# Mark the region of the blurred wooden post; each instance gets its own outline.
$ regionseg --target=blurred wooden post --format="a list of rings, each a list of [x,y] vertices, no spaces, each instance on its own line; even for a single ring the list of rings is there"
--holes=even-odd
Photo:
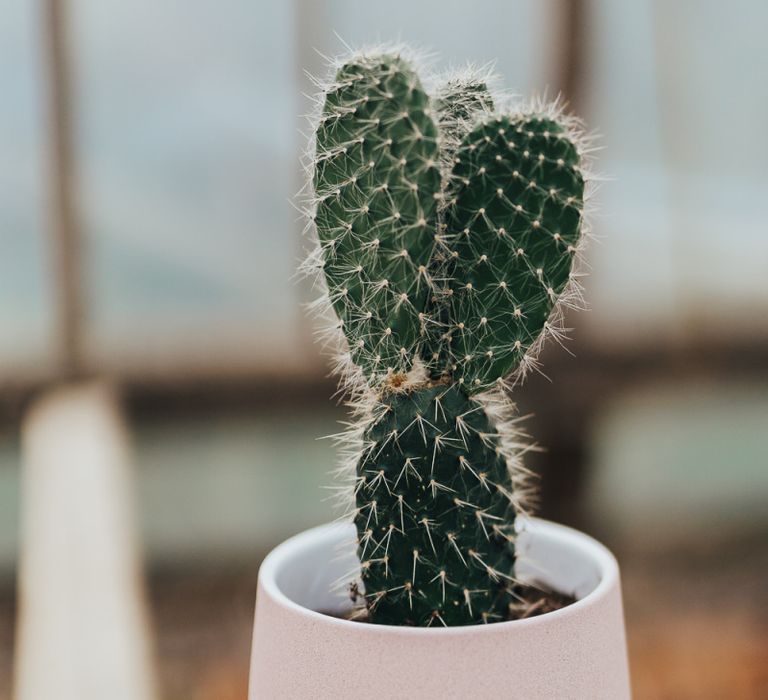
[[[44,0],[44,43],[46,51],[46,70],[48,102],[49,144],[49,177],[51,201],[50,220],[52,235],[54,293],[58,373],[68,378],[79,376],[84,372],[82,333],[84,313],[81,266],[81,243],[76,210],[74,153],[68,36],[68,20],[65,0]]]
[[[559,6],[561,11],[560,20],[560,41],[556,51],[557,55],[557,89],[567,102],[569,106],[569,110],[579,115],[583,108],[583,94],[586,51],[588,12],[588,5],[587,0],[563,0]]]
[[[322,76],[328,68],[318,51],[317,38],[331,34],[328,24],[328,9],[324,3],[302,0],[293,0],[294,64],[297,100],[296,105],[296,135],[301,135],[301,140],[297,144],[297,151],[304,147],[304,134],[308,127],[307,114],[311,114],[314,106],[308,96],[314,97],[318,90],[309,76]],[[308,323],[307,314],[296,314],[297,334],[306,363],[317,362],[317,353],[312,350],[316,344],[312,323]],[[303,234],[304,220],[300,220],[296,229],[296,239],[297,260],[305,261],[313,246],[311,240]],[[314,283],[313,279],[300,279],[297,286],[299,297],[303,303],[313,298],[315,293],[312,288]],[[299,193],[306,184],[306,173],[301,169],[297,169],[295,176],[295,191]],[[326,371],[319,366],[320,373]]]
[[[578,527],[588,527],[583,505],[585,483],[587,475],[587,443],[590,414],[585,411],[570,415],[571,424],[576,419],[580,430],[563,431],[557,415],[558,400],[550,404],[541,404],[535,397],[541,394],[529,386],[521,403],[536,416],[528,427],[546,449],[531,460],[536,469],[541,475],[541,488],[542,515]],[[562,0],[556,5],[559,39],[554,46],[556,65],[553,88],[567,103],[567,111],[581,116],[586,106],[585,81],[590,3],[586,0]],[[526,393],[533,398],[533,406],[528,409]]]
[[[23,465],[21,503],[22,527],[15,677],[15,700],[152,700],[156,695],[140,561],[134,527],[127,437],[114,395],[101,384],[81,384],[51,391],[32,406],[23,425],[22,444]]]

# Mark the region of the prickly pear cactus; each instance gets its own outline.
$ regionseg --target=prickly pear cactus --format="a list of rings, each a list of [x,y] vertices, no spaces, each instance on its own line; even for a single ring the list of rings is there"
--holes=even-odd
[[[428,321],[425,315],[433,291],[427,268],[434,252],[438,202],[442,190],[438,162],[438,131],[430,112],[430,101],[413,70],[401,58],[384,56],[353,61],[342,66],[329,90],[316,135],[317,160],[315,166],[314,187],[318,202],[315,216],[330,299],[347,336],[352,359],[374,383],[389,373],[408,372],[413,366],[422,332]]]
[[[328,290],[324,301],[335,313],[344,339],[340,367],[354,397],[357,420],[344,438],[350,450],[352,516],[357,529],[361,579],[352,586],[370,623],[402,625],[460,625],[511,619],[519,608],[519,583],[515,577],[515,520],[523,512],[528,488],[505,382],[519,378],[532,366],[544,336],[559,334],[559,309],[574,296],[573,263],[582,237],[585,178],[582,170],[583,142],[577,123],[550,104],[520,111],[496,108],[483,78],[471,73],[443,81],[431,99],[412,66],[399,52],[357,56],[343,63],[324,93],[315,135],[312,216],[320,246],[313,259]]]
[[[579,154],[566,129],[550,116],[544,115],[500,115],[477,124],[460,142],[448,187],[450,201],[445,213],[445,226],[453,235],[450,254],[454,261],[448,287],[451,323],[445,332],[451,348],[451,372],[470,387],[487,388],[525,364],[527,355],[540,338],[555,305],[570,279],[572,262],[581,231],[584,183],[579,167]]]

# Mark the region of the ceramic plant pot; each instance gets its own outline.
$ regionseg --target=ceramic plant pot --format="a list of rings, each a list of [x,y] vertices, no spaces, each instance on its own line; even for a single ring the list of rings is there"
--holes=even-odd
[[[376,625],[344,620],[325,613],[342,614],[351,607],[342,588],[332,584],[351,576],[357,567],[353,524],[326,525],[303,532],[275,548],[263,562],[259,576],[250,676],[250,700],[339,700],[485,698],[622,700],[630,697],[629,680],[618,565],[611,553],[597,541],[575,530],[543,520],[530,519],[519,537],[518,577],[529,580],[537,580],[558,591],[575,595],[577,602],[555,612],[523,620],[450,628],[418,628]]]

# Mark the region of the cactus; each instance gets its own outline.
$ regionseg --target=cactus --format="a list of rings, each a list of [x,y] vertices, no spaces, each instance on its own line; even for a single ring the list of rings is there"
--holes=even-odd
[[[561,336],[560,308],[578,299],[573,264],[583,236],[585,142],[578,121],[564,116],[559,105],[536,104],[524,110],[496,109],[484,75],[474,72],[444,80],[430,97],[410,62],[398,51],[356,55],[340,65],[331,84],[324,87],[311,162],[313,194],[310,211],[320,245],[312,259],[325,286],[324,304],[334,310],[343,341],[339,366],[353,397],[355,421],[342,438],[348,450],[345,468],[352,477],[347,493],[355,498],[351,511],[358,535],[359,580],[351,587],[371,623],[405,625],[459,625],[507,620],[519,613],[521,584],[515,577],[516,525],[531,492],[521,458],[525,448],[516,427],[508,388],[531,368],[545,335]]]
[[[411,371],[427,320],[425,315],[433,292],[427,269],[434,254],[438,201],[442,191],[438,159],[438,130],[429,112],[430,102],[415,73],[402,58],[385,56],[348,62],[338,72],[335,85],[328,91],[316,136],[317,158],[313,185],[318,202],[315,217],[330,299],[347,336],[352,359],[374,383],[386,375]]]

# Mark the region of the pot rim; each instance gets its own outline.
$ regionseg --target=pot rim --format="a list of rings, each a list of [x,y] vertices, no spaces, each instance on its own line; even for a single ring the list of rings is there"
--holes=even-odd
[[[384,634],[434,636],[459,636],[476,634],[483,629],[486,633],[502,633],[514,625],[517,630],[555,623],[559,618],[596,605],[618,586],[619,568],[614,555],[603,545],[592,537],[570,527],[538,518],[528,517],[523,522],[522,531],[545,534],[563,541],[569,546],[579,550],[597,565],[600,579],[595,588],[582,598],[563,608],[529,618],[499,622],[485,625],[469,625],[446,627],[416,627],[365,623],[343,619],[313,610],[293,601],[277,585],[277,576],[283,565],[317,539],[337,539],[340,531],[352,524],[336,522],[317,526],[296,534],[275,547],[265,558],[259,570],[258,581],[262,593],[270,597],[274,603],[291,613],[308,617],[320,624],[337,626],[341,629],[360,631],[367,628],[371,633]]]

